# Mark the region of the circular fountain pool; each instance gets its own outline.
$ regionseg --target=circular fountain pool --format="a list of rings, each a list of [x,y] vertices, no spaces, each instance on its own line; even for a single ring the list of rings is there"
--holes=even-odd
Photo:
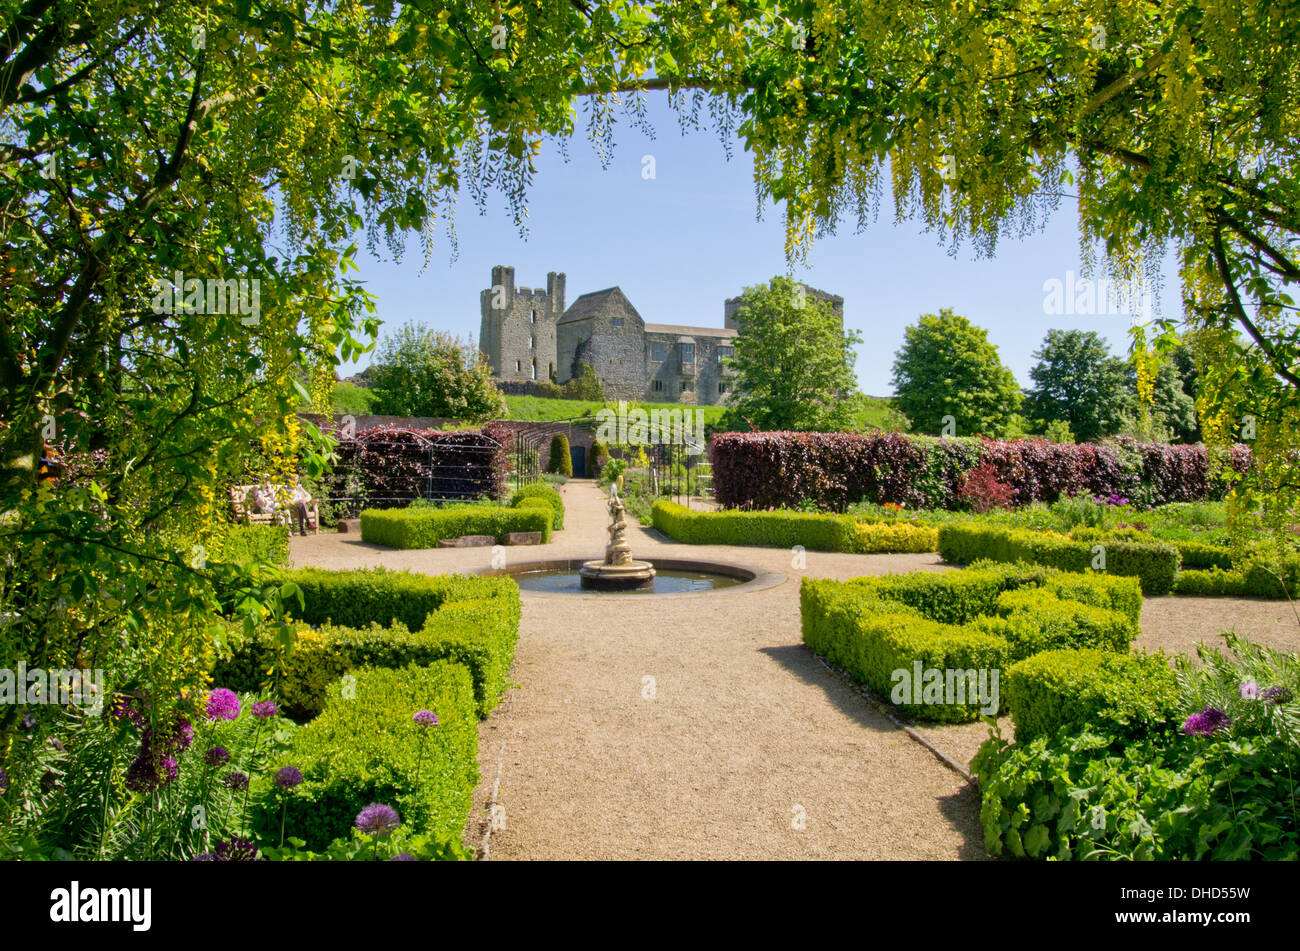
[[[779,572],[768,569],[731,564],[670,559],[645,559],[656,569],[652,587],[623,591],[597,591],[582,587],[579,572],[585,561],[581,559],[530,562],[513,565],[500,569],[482,569],[479,574],[491,576],[507,575],[515,579],[524,592],[541,595],[573,595],[631,597],[699,594],[722,590],[760,590],[781,583],[786,577]]]

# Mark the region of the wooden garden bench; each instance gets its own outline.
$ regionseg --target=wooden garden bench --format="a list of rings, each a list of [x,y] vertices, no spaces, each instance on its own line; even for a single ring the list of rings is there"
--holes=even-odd
[[[277,523],[293,526],[293,506],[286,501],[281,503],[274,514],[257,512],[253,492],[261,486],[259,484],[233,486],[230,491],[231,503],[236,521],[252,524],[272,524]],[[314,533],[319,533],[319,516],[318,501],[310,498],[305,503]],[[269,486],[277,500],[287,500],[291,489],[282,485]]]

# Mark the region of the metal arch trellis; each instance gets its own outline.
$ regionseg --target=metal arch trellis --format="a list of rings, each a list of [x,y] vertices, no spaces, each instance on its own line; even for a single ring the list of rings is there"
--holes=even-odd
[[[351,457],[348,462],[336,466],[331,478],[332,488],[328,501],[347,509],[352,516],[364,506],[392,507],[420,500],[438,503],[471,501],[489,494],[483,487],[493,485],[493,457],[508,447],[487,433],[476,433],[477,439],[470,443],[452,431],[432,434],[411,428],[386,428],[350,435],[340,440],[340,448]],[[398,465],[403,456],[414,464],[420,475],[404,482],[407,491],[370,492],[365,480],[367,468],[363,461],[364,455],[377,452]]]

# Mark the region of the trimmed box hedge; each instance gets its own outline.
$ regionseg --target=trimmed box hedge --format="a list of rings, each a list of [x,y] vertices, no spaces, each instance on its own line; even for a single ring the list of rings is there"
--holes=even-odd
[[[255,833],[264,840],[278,841],[283,808],[285,827],[314,850],[325,849],[334,838],[350,837],[357,814],[370,803],[384,803],[396,809],[404,827],[442,838],[461,838],[478,781],[476,708],[470,674],[462,665],[444,661],[425,666],[385,669],[358,668],[353,679],[332,684],[322,715],[294,733],[290,747],[264,771],[252,817]],[[288,790],[275,789],[268,780],[279,766],[294,766],[302,772],[303,782]],[[412,718],[420,710],[430,710],[439,717],[437,726],[421,727]]]
[[[903,524],[857,522],[852,516],[784,511],[745,511],[733,510],[713,512],[695,511],[673,502],[659,501],[652,506],[652,523],[655,528],[674,539],[688,544],[794,546],[799,545],[808,550],[854,553],[936,551],[938,534],[932,527]]]
[[[1102,540],[1076,540],[1060,534],[969,523],[947,523],[939,527],[939,552],[945,560],[957,564],[966,564],[983,559],[1007,562],[1023,561],[1072,572],[1091,572],[1097,546],[1104,548],[1105,574],[1138,577],[1145,595],[1165,594],[1172,590],[1179,565],[1179,552],[1171,545],[1160,541]]]
[[[489,505],[458,505],[439,508],[427,507],[396,509],[370,509],[362,511],[360,516],[362,541],[402,549],[435,548],[441,540],[469,535],[490,535],[498,542],[503,541],[505,535],[514,532],[540,532],[544,543],[549,541],[555,512],[544,500],[525,499],[519,507],[506,508]]]
[[[1162,723],[1173,717],[1177,710],[1178,692],[1176,679],[1163,654],[1152,655],[1085,649],[1043,651],[1021,661],[1006,671],[1005,703],[1015,725],[1017,743],[1023,745],[1038,736],[1050,735],[1063,728],[1074,729],[1091,723],[1122,734],[1144,732],[1150,725]]]
[[[428,576],[383,570],[345,571],[308,570],[285,572],[285,579],[298,585],[304,596],[304,608],[291,603],[291,616],[316,627],[299,626],[295,645],[286,651],[274,629],[261,629],[217,665],[215,677],[235,689],[257,691],[272,675],[286,712],[297,717],[313,716],[323,708],[327,687],[351,668],[363,666],[394,667],[448,660],[463,664],[471,672],[478,711],[484,716],[496,706],[506,688],[517,642],[521,607],[517,584],[506,577]]]
[[[565,509],[561,493],[551,485],[543,483],[535,483],[522,487],[513,494],[510,500],[510,507],[520,507],[525,500],[533,501],[541,500],[548,504],[554,511],[553,530],[558,531],[563,529]]]
[[[841,581],[805,578],[801,587],[802,636],[808,647],[885,697],[891,697],[896,671],[912,671],[915,664],[944,671],[1003,670],[1016,661],[1044,649],[1065,646],[1127,650],[1138,632],[1133,603],[1141,607],[1138,580],[1062,573],[1040,567],[993,563],[954,572],[918,572]],[[958,722],[977,717],[981,703],[898,703],[899,709],[919,719]]]

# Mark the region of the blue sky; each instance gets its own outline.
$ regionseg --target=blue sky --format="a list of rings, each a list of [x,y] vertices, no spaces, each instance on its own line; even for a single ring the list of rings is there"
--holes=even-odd
[[[787,270],[781,210],[768,205],[757,222],[751,159],[737,141],[729,163],[718,134],[706,127],[683,136],[663,96],[650,100],[648,113],[657,136],[652,140],[623,120],[616,129],[613,162],[604,170],[592,146],[579,134],[569,143],[567,164],[554,144],[545,145],[529,201],[528,238],[520,238],[503,195],[492,195],[486,216],[466,197],[454,214],[460,250],[454,262],[445,235],[440,234],[426,266],[418,241],[410,241],[402,262],[363,254],[360,276],[379,298],[378,314],[392,328],[411,321],[464,336],[479,334],[479,291],[489,286],[492,265],[514,265],[518,287],[544,287],[548,270],[567,273],[567,304],[583,293],[618,284],[647,322],[722,326],[724,299]],[[951,307],[985,329],[1022,385],[1028,385],[1033,353],[1050,327],[1098,330],[1117,352],[1127,347],[1128,315],[1049,316],[1044,313],[1044,281],[1083,273],[1073,201],[1067,198],[1044,231],[1024,240],[1005,238],[992,259],[977,259],[968,246],[954,256],[917,220],[894,225],[892,208],[883,204],[880,219],[859,235],[850,227],[813,245],[809,268],[795,268],[795,278],[845,297],[845,324],[863,334],[855,365],[861,389],[872,395],[889,395],[891,365],[905,328],[921,314]],[[1178,314],[1177,281],[1166,266],[1163,311]],[[643,156],[654,156],[655,178],[642,178]]]

